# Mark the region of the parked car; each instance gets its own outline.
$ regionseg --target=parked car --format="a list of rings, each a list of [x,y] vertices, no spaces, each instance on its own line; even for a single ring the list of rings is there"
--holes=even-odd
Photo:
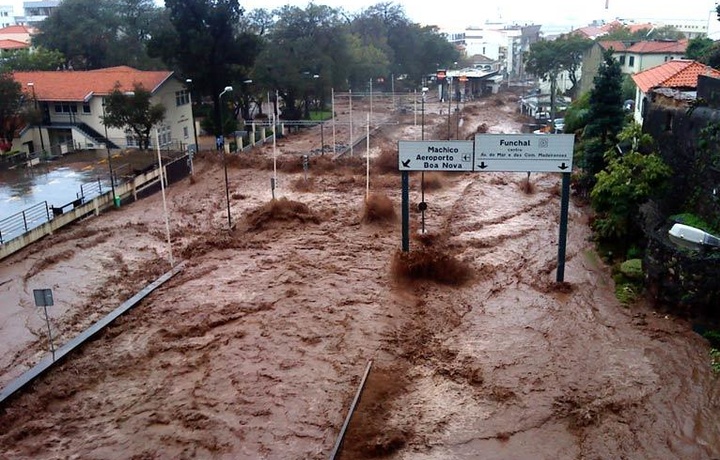
[[[553,120],[554,133],[563,133],[564,131],[564,118],[557,118]]]

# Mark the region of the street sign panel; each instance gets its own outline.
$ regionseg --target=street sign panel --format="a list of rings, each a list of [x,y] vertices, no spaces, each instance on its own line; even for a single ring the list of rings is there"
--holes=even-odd
[[[52,289],[34,289],[33,292],[35,303],[36,306],[40,307],[53,306],[54,302],[52,293]]]
[[[399,171],[472,171],[474,145],[472,141],[399,141]]]
[[[480,172],[494,172],[498,171],[521,172],[571,172],[573,155],[574,135],[570,134],[477,134],[475,138],[475,151],[474,170]]]

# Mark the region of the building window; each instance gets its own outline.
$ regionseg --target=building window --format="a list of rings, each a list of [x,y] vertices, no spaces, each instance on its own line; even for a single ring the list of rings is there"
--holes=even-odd
[[[668,132],[672,132],[673,115],[672,112],[667,112],[665,118],[665,123],[664,130]]]
[[[158,130],[159,144],[161,146],[165,146],[171,143],[171,131],[170,127],[166,125],[162,125]]]
[[[176,102],[176,106],[180,106],[188,104],[190,100],[189,92],[186,90],[183,90],[175,92]]]
[[[185,139],[188,139],[189,137],[189,131],[187,127],[183,127],[183,134]]]
[[[83,114],[91,114],[91,110],[90,105],[89,103],[84,103],[83,106]]]
[[[619,63],[622,67],[623,66],[625,65],[626,57],[627,56],[623,55],[619,57]]]
[[[630,56],[629,59],[628,66],[630,67],[634,67],[635,56]]]
[[[55,103],[54,105],[54,109],[55,113],[77,113],[77,105],[75,104],[63,103]]]

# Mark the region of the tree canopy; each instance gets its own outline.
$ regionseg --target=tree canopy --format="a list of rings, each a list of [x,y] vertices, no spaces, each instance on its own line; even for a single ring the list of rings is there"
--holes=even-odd
[[[22,121],[18,115],[23,104],[23,96],[21,84],[16,82],[10,73],[2,73],[0,76],[0,144],[2,144],[2,150],[7,150],[9,144],[11,144],[16,132]]]
[[[7,52],[3,57],[0,68],[5,71],[47,71],[56,70],[62,67],[66,63],[65,58],[59,51],[46,49],[41,47],[33,49],[23,49]]]
[[[596,175],[608,165],[604,154],[615,146],[618,134],[623,128],[625,121],[625,115],[623,106],[622,83],[623,79],[619,63],[612,56],[612,50],[608,50],[604,54],[603,60],[594,79],[594,86],[589,95],[587,115],[586,119],[587,123],[582,133],[582,150],[581,163],[583,171],[579,184],[582,194],[590,193],[596,182]]]
[[[160,10],[149,0],[64,0],[57,8],[55,12],[41,23],[38,34],[33,38],[33,45],[61,52],[65,57],[67,67],[77,69],[93,69],[121,65],[128,65],[139,68],[157,68],[159,63],[149,58],[146,51],[147,40],[159,23]]]
[[[387,91],[395,83],[415,87],[440,67],[447,67],[461,58],[458,50],[434,27],[423,27],[410,21],[399,4],[383,2],[368,7],[355,14],[311,2],[304,8],[286,6],[274,10],[260,9],[245,13],[238,0],[166,0],[164,8],[155,6],[153,0],[64,0],[53,15],[44,22],[33,44],[57,54],[31,63],[18,61],[18,65],[27,68],[47,68],[61,59],[65,68],[91,69],[125,64],[140,69],[170,68],[182,78],[192,80],[193,100],[197,102],[208,96],[215,102],[210,127],[216,133],[220,115],[219,93],[228,85],[235,89],[227,96],[247,117],[251,89],[257,99],[277,91],[283,96],[288,117],[307,116],[310,106],[325,107],[331,89],[365,91],[370,81],[385,82]]]
[[[117,85],[105,100],[103,122],[107,127],[128,128],[132,130],[138,140],[139,147],[145,150],[149,148],[152,129],[165,118],[165,107],[160,104],[151,104],[152,93],[141,85],[135,84],[132,95],[122,91]]]
[[[176,70],[186,78],[192,79],[193,89],[207,95],[211,95],[215,104],[215,132],[219,133],[220,108],[218,99],[220,92],[234,81],[246,80],[259,50],[259,41],[256,35],[240,31],[239,24],[243,11],[237,0],[166,0],[167,20],[170,27],[165,27],[155,36],[151,38],[149,49],[152,56],[160,57],[167,65]]]
[[[592,45],[592,41],[573,34],[568,34],[551,41],[543,40],[533,43],[525,57],[525,65],[528,72],[551,83],[551,111],[554,115],[557,79],[560,73],[566,71],[573,86],[567,91],[574,95],[578,80],[577,71],[581,68],[583,53]]]

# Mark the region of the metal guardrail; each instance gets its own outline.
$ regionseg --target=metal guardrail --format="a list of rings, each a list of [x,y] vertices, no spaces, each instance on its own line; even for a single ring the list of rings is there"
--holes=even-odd
[[[361,398],[364,388],[372,367],[374,361],[370,360],[367,365],[363,376],[347,415],[333,448],[329,458],[331,460],[336,460],[341,450],[346,432]]]
[[[103,191],[102,184],[99,178],[95,181],[81,184],[80,188],[80,192],[77,197],[84,201],[93,198],[97,196],[102,195]]]
[[[157,288],[184,269],[186,262],[180,262],[147,286],[119,306],[58,349],[53,356],[47,356],[0,391],[0,408],[4,405],[10,398],[21,391],[36,379],[44,374],[58,362],[63,361],[68,354],[81,347],[88,341],[111,324],[119,317],[132,309]]]
[[[51,220],[52,218],[47,201],[43,201],[28,208],[22,211],[0,220],[0,245],[35,228]]]

